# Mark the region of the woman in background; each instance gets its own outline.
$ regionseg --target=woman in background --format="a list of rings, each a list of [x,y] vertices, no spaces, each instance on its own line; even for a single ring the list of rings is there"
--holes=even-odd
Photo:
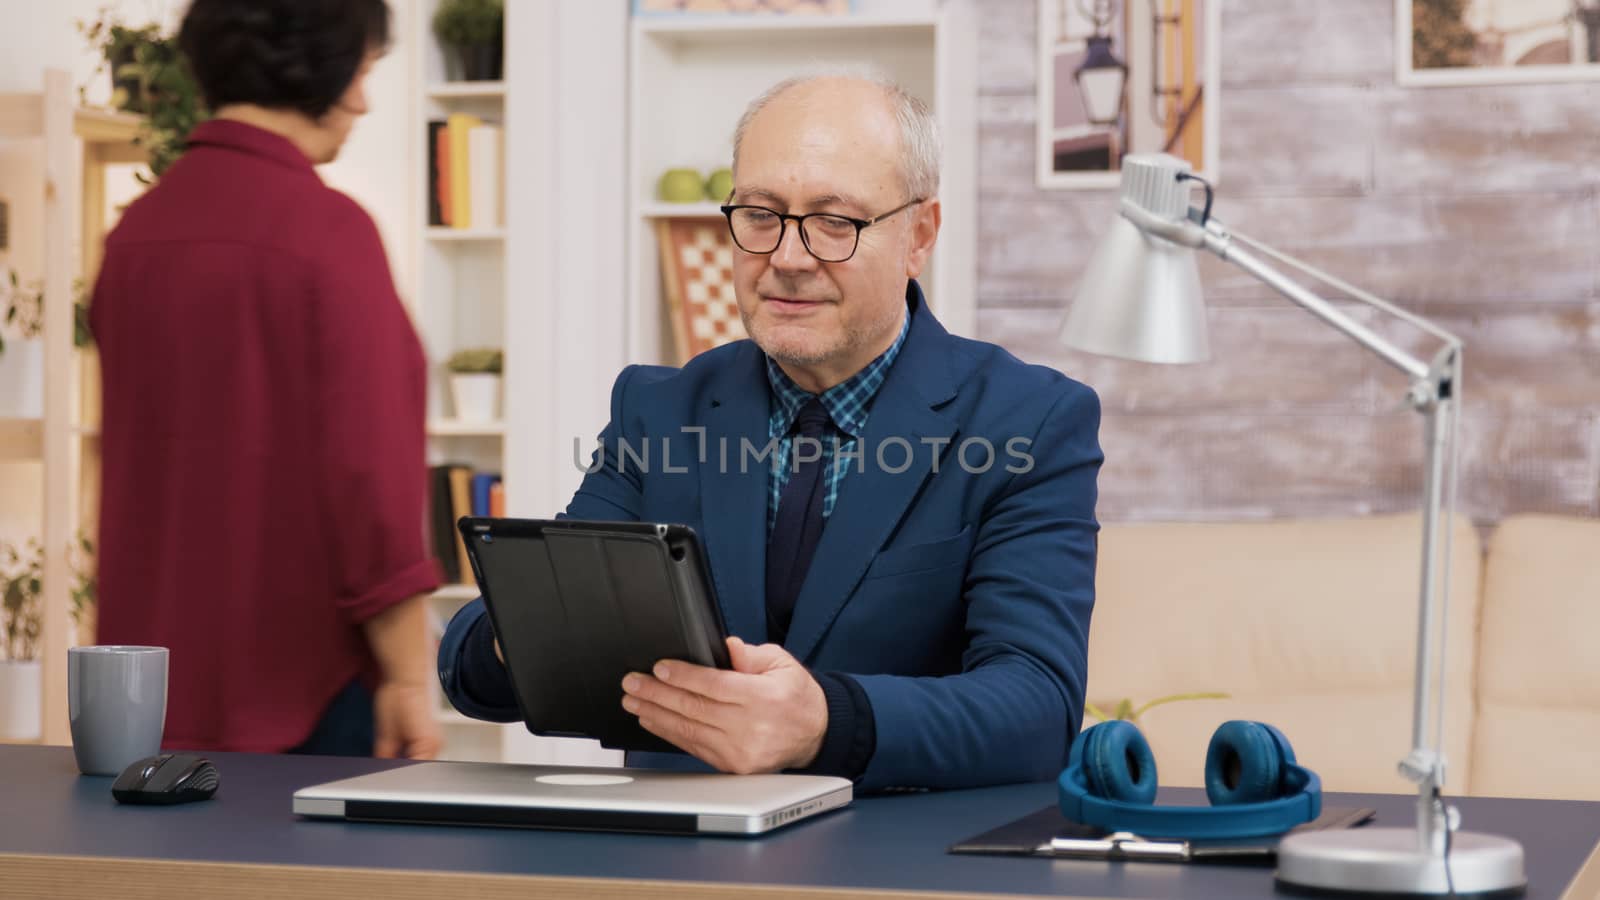
[[[312,166],[334,159],[366,105],[364,79],[389,42],[390,14],[384,0],[194,0],[178,37],[214,119],[194,129],[186,152],[150,191],[131,204],[108,240],[90,316],[102,359],[104,395],[99,642],[170,647],[170,682],[164,745],[176,748],[430,758],[441,746],[431,698],[433,663],[424,596],[438,584],[438,569],[425,548],[425,362],[418,338],[396,293],[376,227],[356,202],[324,185]]]

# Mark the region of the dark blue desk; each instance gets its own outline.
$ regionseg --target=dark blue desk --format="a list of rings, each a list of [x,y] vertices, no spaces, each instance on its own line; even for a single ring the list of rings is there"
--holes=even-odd
[[[1271,869],[1093,862],[949,855],[947,846],[1045,806],[1054,799],[1050,784],[1020,785],[973,791],[858,799],[851,808],[759,838],[694,838],[302,821],[290,813],[292,791],[300,787],[404,763],[360,759],[214,754],[223,785],[213,801],[167,808],[118,806],[109,795],[109,778],[79,777],[67,747],[0,747],[5,797],[0,806],[0,896],[19,897],[211,898],[281,896],[328,898],[597,897],[828,897],[894,892],[897,897],[971,895],[1239,898],[1274,895]],[[1600,803],[1465,798],[1459,801],[1468,827],[1510,835],[1524,842],[1532,882],[1528,897],[1600,896],[1600,862],[1590,858],[1600,835]],[[1329,802],[1375,807],[1385,822],[1408,822],[1412,798],[1398,795],[1340,795]]]

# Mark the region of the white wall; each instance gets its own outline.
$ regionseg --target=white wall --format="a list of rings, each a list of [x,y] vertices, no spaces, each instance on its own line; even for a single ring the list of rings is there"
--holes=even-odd
[[[375,67],[368,84],[371,113],[359,123],[339,160],[321,169],[323,180],[354,197],[373,214],[384,239],[401,293],[409,297],[414,277],[411,235],[415,220],[412,174],[420,169],[409,158],[408,109],[412,102],[410,24],[414,0],[389,0],[395,19],[392,30],[395,41],[388,56]],[[159,20],[174,29],[188,3],[184,0],[0,0],[0,93],[41,91],[45,67],[72,71],[75,83],[86,86],[89,103],[103,103],[109,95],[109,76],[102,72],[90,79],[99,61],[75,27],[76,21],[93,19],[102,6],[108,6],[127,24]],[[0,143],[0,194],[11,202],[12,253],[0,253],[0,263],[12,264],[25,279],[42,275],[43,247],[28,234],[42,228],[38,158],[41,150],[35,142]],[[42,472],[37,464],[0,465],[0,541],[38,532],[41,516],[40,503]],[[16,373],[7,368],[0,376],[0,396],[27,380],[37,391],[38,373]],[[0,416],[7,407],[38,408],[35,398],[0,398]],[[108,188],[112,197],[127,196],[135,187],[128,175]]]

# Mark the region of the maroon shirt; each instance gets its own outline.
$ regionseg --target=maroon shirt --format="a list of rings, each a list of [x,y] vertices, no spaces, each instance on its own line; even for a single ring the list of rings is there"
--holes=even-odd
[[[425,548],[425,364],[418,338],[396,293],[377,229],[357,203],[322,184],[309,161],[287,139],[238,122],[212,121],[194,130],[190,149],[151,190],[131,204],[108,239],[90,317],[103,368],[103,477],[99,551],[99,643],[160,645],[171,648],[165,746],[269,753],[306,740],[330,700],[355,677],[377,672],[360,624],[391,605],[438,585],[438,568]]]

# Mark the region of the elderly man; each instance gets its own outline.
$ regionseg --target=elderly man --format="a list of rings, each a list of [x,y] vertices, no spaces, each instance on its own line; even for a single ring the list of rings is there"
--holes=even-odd
[[[951,336],[932,317],[916,279],[929,261],[940,226],[937,129],[926,106],[894,85],[855,77],[814,77],[782,82],[752,103],[735,131],[733,195],[724,210],[736,246],[733,276],[749,339],[704,353],[680,369],[633,366],[616,381],[601,450],[669,437],[671,458],[689,463],[658,472],[623,466],[602,451],[565,513],[578,519],[686,522],[703,535],[730,640],[731,672],[670,660],[622,679],[620,702],[645,728],[718,770],[740,773],[790,771],[843,775],[864,791],[892,787],[963,787],[1052,777],[1062,767],[1081,720],[1095,561],[1099,402],[1092,390],[1047,368],[1025,365],[996,346]],[[477,601],[452,620],[440,650],[440,677],[452,702],[467,715],[510,722],[519,716],[489,621]],[[709,447],[767,446],[775,446],[771,465],[743,465]],[[634,753],[629,765],[684,766],[686,756]]]

